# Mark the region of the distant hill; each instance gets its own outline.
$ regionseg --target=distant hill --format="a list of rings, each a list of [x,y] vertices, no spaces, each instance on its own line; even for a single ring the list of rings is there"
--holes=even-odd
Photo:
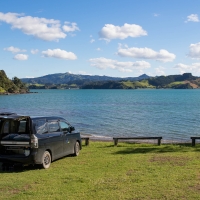
[[[138,77],[129,77],[123,78],[117,77],[101,76],[81,75],[66,73],[61,73],[57,74],[51,74],[44,76],[36,78],[32,78],[20,79],[29,86],[30,89],[71,89],[75,88],[86,89],[127,89],[150,88],[154,88],[158,89],[161,88],[184,89],[200,88],[200,78],[194,76],[190,73],[185,73],[181,75],[177,75],[161,76],[151,77],[145,74]]]
[[[198,77],[192,76],[192,74],[190,73],[185,73],[182,75],[174,75],[164,76],[152,77],[147,79],[135,81],[128,80],[118,81],[113,81],[95,82],[89,83],[82,86],[82,89],[129,89],[148,88],[154,88],[158,89],[163,88],[182,89],[187,89],[200,88],[200,78]]]
[[[83,75],[73,74],[66,72],[68,73],[64,73],[50,74],[45,76],[34,78],[22,78],[21,81],[25,83],[34,84],[44,84],[42,85],[49,84],[69,84],[67,85],[75,84],[80,87],[81,86],[87,83],[93,82],[96,81],[113,81],[130,80],[132,81],[137,80],[141,80],[145,79],[150,78],[148,75],[144,74],[138,77],[128,77],[124,78],[116,77],[103,76],[93,75],[95,76],[89,75]]]
[[[16,77],[15,77],[11,80],[9,79],[4,71],[5,70],[0,70],[0,94],[11,93],[26,93],[30,90],[25,86],[25,84],[21,82],[21,80]]]

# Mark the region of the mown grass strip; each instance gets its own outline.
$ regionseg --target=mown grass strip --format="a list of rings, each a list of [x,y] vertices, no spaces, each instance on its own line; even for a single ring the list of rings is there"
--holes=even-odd
[[[67,157],[53,162],[49,170],[44,170],[34,167],[26,167],[21,171],[1,172],[0,187],[0,199],[78,199],[198,199],[200,194],[200,145],[193,147],[190,145],[163,145],[159,146],[152,144],[135,144],[121,143],[116,147],[110,142],[90,142],[90,146],[84,146],[78,157]]]

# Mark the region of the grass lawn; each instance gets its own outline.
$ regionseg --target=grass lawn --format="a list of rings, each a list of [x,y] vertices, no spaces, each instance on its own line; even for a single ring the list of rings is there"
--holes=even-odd
[[[140,88],[156,88],[154,86],[150,85],[149,84],[148,80],[143,80],[141,81],[123,81],[122,84],[126,87],[134,88],[134,89],[139,87]]]
[[[90,142],[90,146],[84,146],[78,157],[67,157],[53,162],[48,170],[39,169],[35,167],[24,167],[23,171],[0,172],[0,199],[50,199],[103,199],[109,200],[112,199],[139,199],[143,200],[148,199],[200,199],[200,144],[192,148],[191,145],[163,145],[159,146],[152,144],[136,144],[120,143],[115,148],[111,142]]]
[[[172,87],[179,85],[185,84],[185,82],[183,81],[175,81],[177,82],[173,82],[167,85],[167,87],[171,88]]]

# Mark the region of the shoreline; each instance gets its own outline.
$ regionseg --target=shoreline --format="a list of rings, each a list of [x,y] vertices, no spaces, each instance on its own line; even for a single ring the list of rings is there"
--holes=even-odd
[[[81,137],[89,137],[90,141],[108,142],[113,142],[113,137],[107,136],[98,135],[90,134],[81,133]],[[162,139],[161,142],[161,144],[190,144],[192,143],[191,139],[189,140],[176,140]],[[148,140],[149,139],[145,140],[142,140],[142,143],[141,140],[123,140],[123,142],[134,143],[139,143],[137,144],[144,143],[148,143],[152,144],[157,143],[157,139],[153,140]]]
[[[13,95],[26,94],[39,93],[37,92],[27,92],[15,93],[11,93],[5,92],[7,93],[0,93],[0,95]]]

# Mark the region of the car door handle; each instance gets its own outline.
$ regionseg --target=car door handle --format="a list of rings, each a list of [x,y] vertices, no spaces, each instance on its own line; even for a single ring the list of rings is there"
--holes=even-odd
[[[70,142],[67,137],[66,142],[66,143],[70,143]]]

